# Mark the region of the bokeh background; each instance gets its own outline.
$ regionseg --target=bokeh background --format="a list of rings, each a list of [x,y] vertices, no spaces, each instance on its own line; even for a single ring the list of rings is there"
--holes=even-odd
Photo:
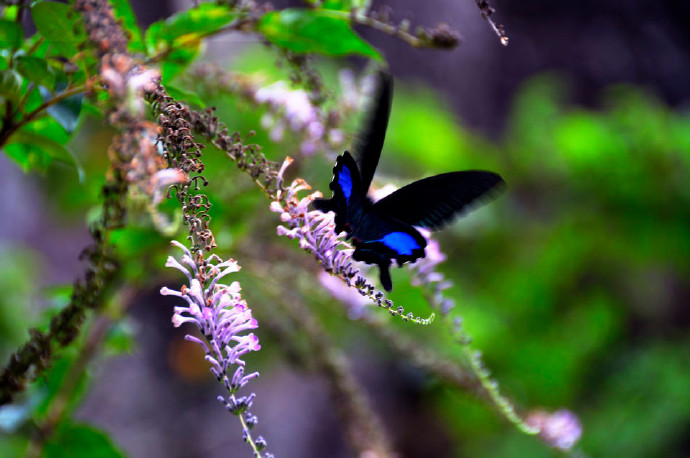
[[[499,172],[508,183],[507,193],[438,235],[447,260],[439,269],[456,284],[449,293],[503,391],[523,410],[568,408],[580,416],[585,432],[575,452],[584,456],[679,457],[690,455],[690,89],[690,34],[686,24],[690,6],[685,2],[669,1],[494,2],[496,21],[505,25],[511,44],[503,48],[471,0],[390,0],[392,17],[430,26],[444,20],[464,35],[463,45],[452,51],[418,50],[374,31],[361,30],[363,36],[383,52],[397,81],[392,115],[377,184],[402,183],[449,170],[480,168]],[[317,311],[333,342],[345,351],[402,457],[538,457],[556,454],[534,439],[518,433],[484,404],[414,367],[358,322],[352,320],[316,280],[317,265],[290,241],[275,237],[277,218],[250,180],[219,155],[206,154],[214,230],[222,255],[235,257],[244,268],[238,275],[244,296],[266,328],[257,330],[264,349],[247,360],[262,376],[247,387],[258,394],[254,410],[270,450],[283,457],[349,457],[321,376],[307,370],[272,332],[282,324],[275,302],[287,293]],[[126,268],[122,290],[111,300],[126,304],[127,314],[111,332],[79,399],[75,415],[109,431],[114,442],[130,456],[245,456],[235,419],[214,399],[221,392],[193,345],[182,340],[186,330],[170,326],[173,302],[158,295],[161,284],[181,281],[163,268],[169,238],[152,230],[144,212],[133,208],[130,228],[118,234],[118,247]],[[65,303],[71,282],[84,270],[77,257],[89,240],[87,226],[97,207],[111,134],[94,114],[84,116],[80,135],[71,144],[87,172],[81,184],[73,170],[58,167],[43,175],[25,175],[5,157],[0,155],[0,175],[5,195],[0,201],[0,344],[3,361],[26,336],[26,328],[46,320],[47,313]],[[267,156],[279,160],[299,146],[296,138],[274,143],[260,126],[262,111],[228,94],[217,93],[190,79],[178,84],[199,94],[233,130],[254,131]],[[248,36],[222,36],[209,43],[206,59],[233,71],[261,72],[269,79],[285,78],[272,51]],[[429,307],[401,269],[394,273],[394,301],[425,317]],[[439,332],[403,324],[393,324],[443,355],[455,356],[460,350]],[[189,5],[183,2],[132,2],[142,27]],[[294,172],[326,191],[332,165],[319,156],[296,164]],[[337,72],[345,66],[360,72],[362,60],[317,60],[329,86],[337,87]]]

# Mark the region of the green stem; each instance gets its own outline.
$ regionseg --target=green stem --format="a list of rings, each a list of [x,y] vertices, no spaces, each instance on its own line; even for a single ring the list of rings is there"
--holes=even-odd
[[[480,352],[472,348],[468,341],[467,336],[461,335],[458,340],[462,347],[463,353],[470,365],[472,371],[478,379],[491,400],[503,417],[523,433],[530,435],[535,435],[539,433],[539,429],[530,426],[519,416],[511,402],[500,393],[498,382],[492,379],[489,372],[486,368],[482,361]]]
[[[250,430],[244,418],[243,413],[237,415],[241,423],[244,432],[246,432],[246,440],[252,448],[256,457],[260,456],[260,451],[253,438],[250,432]],[[234,394],[230,396],[234,402],[236,400]]]
[[[41,37],[36,40],[36,41],[27,52],[27,55],[32,55],[44,41],[44,37],[42,35]]]
[[[398,38],[406,42],[412,46],[418,48],[428,47],[426,42],[416,37],[408,32],[390,24],[374,19],[366,15],[365,11],[353,10],[352,12],[332,10],[321,10],[320,14],[334,18],[353,22],[360,25],[364,25],[387,34]]]

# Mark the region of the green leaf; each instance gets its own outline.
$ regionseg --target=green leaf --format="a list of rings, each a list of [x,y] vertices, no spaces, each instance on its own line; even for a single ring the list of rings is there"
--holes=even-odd
[[[46,110],[68,133],[72,133],[76,129],[81,111],[84,95],[80,93],[66,98],[47,108]],[[44,101],[47,102],[53,99],[53,95],[44,87],[39,88]]]
[[[349,11],[353,8],[352,0],[325,0],[320,7],[323,9],[328,9],[342,11]]]
[[[30,134],[40,135],[52,139],[52,140],[64,145],[68,142],[71,137],[59,123],[53,118],[48,116],[44,116],[34,120],[21,128],[21,131]]]
[[[44,151],[29,144],[17,143],[11,143],[4,146],[3,149],[7,157],[14,161],[26,173],[33,171],[45,172],[50,164],[51,160],[50,156]]]
[[[325,55],[338,56],[357,54],[369,57],[378,60],[382,60],[381,56],[374,48],[355,33],[350,27],[345,15],[341,18],[333,16],[333,11],[288,8],[284,10],[271,12],[264,15],[259,22],[257,30],[265,36],[268,41],[290,50],[302,53],[317,53]]]
[[[161,42],[181,45],[196,41],[220,29],[234,20],[238,14],[233,13],[229,6],[209,3],[203,3],[198,6],[176,14],[164,21],[160,21],[151,25],[146,33],[146,43],[150,53],[154,51]]]
[[[16,18],[19,10],[19,6],[17,5],[6,5],[8,6],[3,6],[2,11],[0,11],[0,16],[1,16],[5,19],[12,21],[16,21]],[[6,1],[3,5],[7,3],[10,3]]]
[[[174,15],[164,21],[160,21],[153,24],[147,29],[145,36],[146,47],[149,55],[168,52],[161,68],[164,80],[168,81],[185,68],[197,55],[203,38],[217,31],[234,20],[238,16],[231,11],[230,6],[208,3],[203,3],[198,6]]]
[[[195,59],[199,52],[201,41],[196,42],[196,46],[192,47],[178,48],[168,54],[163,61],[160,68],[162,80],[167,86],[167,83],[187,68],[191,62]]]
[[[48,88],[53,88],[55,81],[55,76],[45,60],[31,56],[18,56],[15,62],[17,70],[28,80]]]
[[[21,97],[22,78],[19,73],[11,69],[8,69],[0,71],[0,97],[3,97],[15,102],[19,101]]]
[[[206,108],[206,105],[199,95],[194,92],[188,91],[172,85],[167,83],[166,88],[169,95],[174,98],[186,102],[187,104],[194,105],[202,109]]]
[[[71,58],[78,53],[72,20],[68,16],[70,12],[70,6],[66,4],[48,1],[41,1],[36,3],[31,7],[31,11],[34,23],[39,33],[45,37],[46,41],[53,45],[59,54],[65,57]]]
[[[142,32],[140,28],[137,24],[136,17],[133,11],[129,0],[110,0],[115,17],[122,21],[123,27],[129,34],[129,41],[128,46],[131,51],[143,53],[146,51]]]
[[[21,46],[23,38],[23,31],[21,25],[13,21],[5,19],[0,19],[0,48],[15,50]]]
[[[91,426],[84,424],[68,423],[62,425],[50,439],[46,442],[43,456],[46,458],[62,458],[68,456],[74,458],[89,458],[93,457],[106,458],[117,458],[124,457],[123,452],[119,450],[108,435],[104,432]]]
[[[53,139],[32,131],[26,126],[10,137],[9,144],[4,148],[7,155],[21,166],[20,167],[26,172],[36,170],[40,172],[45,172],[51,163],[54,161],[66,164],[72,166],[77,170],[79,182],[83,182],[83,171],[76,158],[65,146]]]

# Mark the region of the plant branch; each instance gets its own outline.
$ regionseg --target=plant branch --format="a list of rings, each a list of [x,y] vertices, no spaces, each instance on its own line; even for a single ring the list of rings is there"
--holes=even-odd
[[[67,89],[49,100],[44,102],[38,107],[25,115],[22,119],[15,123],[12,121],[13,113],[8,114],[6,113],[2,128],[0,130],[0,147],[4,146],[11,136],[19,129],[33,120],[48,108],[72,96],[85,92],[91,88],[95,82],[95,78],[85,84]]]

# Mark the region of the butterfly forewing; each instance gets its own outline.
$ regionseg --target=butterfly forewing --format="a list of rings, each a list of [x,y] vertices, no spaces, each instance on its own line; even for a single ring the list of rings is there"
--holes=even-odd
[[[333,171],[334,175],[329,187],[333,191],[333,196],[330,200],[318,199],[313,202],[314,206],[318,211],[335,211],[335,230],[337,234],[346,229],[349,234],[353,227],[357,226],[367,208],[371,207],[371,201],[366,197],[362,188],[360,176],[355,162],[348,151],[337,158]]]
[[[435,230],[439,229],[456,217],[479,204],[486,199],[490,199],[504,184],[502,178],[495,173],[483,171],[461,171],[442,174],[423,179],[407,185],[375,203],[372,207],[378,212],[389,216],[409,225],[423,227]]]
[[[393,80],[390,74],[378,72],[376,90],[369,107],[367,117],[362,124],[362,127],[355,138],[353,152],[360,171],[362,187],[366,195],[376,170],[384,142],[392,104]]]

